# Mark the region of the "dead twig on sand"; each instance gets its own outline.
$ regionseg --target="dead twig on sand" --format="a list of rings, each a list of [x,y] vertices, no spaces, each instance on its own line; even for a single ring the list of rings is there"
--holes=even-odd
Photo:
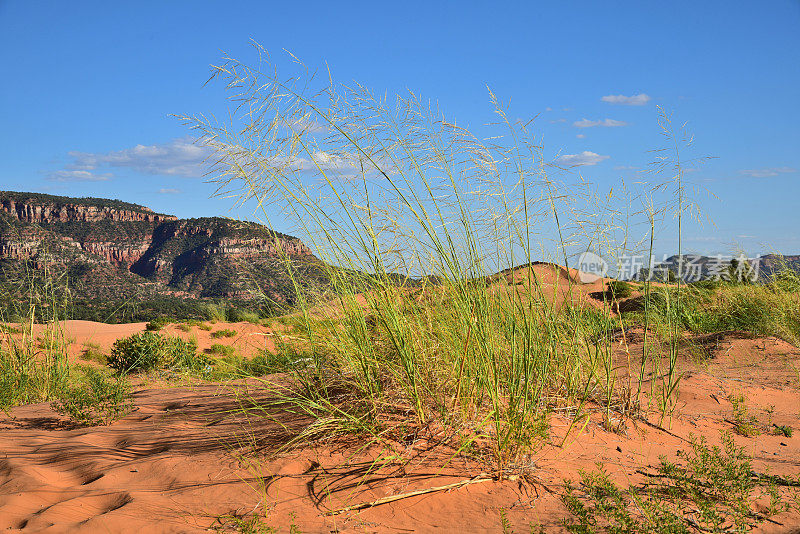
[[[387,496],[374,501],[366,502],[329,511],[324,515],[337,515],[341,513],[369,508],[380,505],[412,497],[440,491],[457,488],[472,484],[494,480],[493,478],[481,474],[473,478],[454,483],[415,491]]]

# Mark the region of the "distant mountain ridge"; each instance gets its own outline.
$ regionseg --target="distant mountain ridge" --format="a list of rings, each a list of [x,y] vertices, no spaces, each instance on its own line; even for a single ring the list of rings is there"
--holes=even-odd
[[[770,254],[748,258],[736,255],[728,255],[708,256],[693,254],[686,254],[681,256],[673,255],[653,265],[653,277],[664,280],[668,276],[677,277],[679,260],[683,258],[681,269],[683,279],[688,282],[718,279],[728,279],[732,274],[738,273],[738,277],[755,282],[768,280],[777,273],[785,269],[789,269],[800,272],[800,255],[786,255]],[[641,279],[646,278],[648,269],[643,267],[631,279]],[[732,267],[731,260],[735,260]],[[672,275],[667,274],[668,270]]]
[[[327,283],[324,265],[300,239],[274,231],[260,224],[216,217],[181,219],[171,215],[155,213],[147,207],[115,200],[92,198],[75,198],[33,193],[0,191],[0,281],[9,292],[25,270],[50,265],[54,273],[66,274],[72,297],[79,301],[92,303],[171,298],[182,299],[222,299],[252,303],[259,293],[275,302],[292,304],[296,291],[287,272],[287,260],[307,288],[324,287]]]

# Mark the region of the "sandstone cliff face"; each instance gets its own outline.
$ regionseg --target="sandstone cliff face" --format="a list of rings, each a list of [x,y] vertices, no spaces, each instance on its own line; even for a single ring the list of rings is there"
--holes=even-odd
[[[156,223],[171,220],[177,220],[174,216],[157,214],[146,208],[138,211],[78,204],[45,204],[7,199],[3,199],[0,203],[0,208],[9,215],[21,221],[29,223],[44,223],[78,221],[87,222],[95,222],[104,220],[123,221],[139,221]]]
[[[138,285],[158,285],[168,293],[199,297],[250,298],[249,284],[256,278],[260,287],[276,288],[271,296],[277,300],[285,300],[291,296],[281,294],[291,285],[283,279],[286,269],[283,261],[286,257],[304,267],[322,264],[299,239],[275,232],[259,224],[220,218],[178,219],[174,216],[158,214],[142,206],[103,199],[75,199],[30,193],[0,192],[0,218],[6,221],[0,228],[0,260],[32,260],[37,263],[50,261],[67,266],[79,263],[87,269],[119,270],[121,278],[139,280]],[[101,294],[105,288],[96,288]]]

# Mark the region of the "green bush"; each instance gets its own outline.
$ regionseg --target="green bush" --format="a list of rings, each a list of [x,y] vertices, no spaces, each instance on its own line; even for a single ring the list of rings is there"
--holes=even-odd
[[[67,415],[74,421],[87,425],[107,424],[129,413],[132,407],[129,385],[122,375],[112,378],[89,366],[78,366],[81,375],[76,382],[65,385],[58,393],[57,397],[50,405],[60,414]]]
[[[215,339],[226,337],[226,338],[233,337],[237,335],[237,331],[230,329],[222,329],[211,333],[211,337]]]
[[[196,369],[205,365],[205,359],[197,357],[197,345],[195,340],[186,341],[174,336],[166,337],[153,332],[142,332],[123,339],[117,340],[112,348],[109,366],[123,373],[151,370],[159,366],[174,368],[181,368]]]
[[[205,353],[226,356],[232,356],[235,352],[235,347],[219,344],[214,344],[209,348],[205,349]]]
[[[632,288],[630,284],[624,281],[614,280],[608,283],[608,290],[612,299],[627,298],[631,296],[632,292]]]
[[[93,361],[106,365],[108,362],[108,358],[102,351],[99,345],[92,343],[84,343],[84,348],[80,356],[81,359],[87,361]]]
[[[146,330],[151,331],[156,331],[160,330],[167,325],[174,322],[173,318],[167,317],[157,317],[146,324]]]

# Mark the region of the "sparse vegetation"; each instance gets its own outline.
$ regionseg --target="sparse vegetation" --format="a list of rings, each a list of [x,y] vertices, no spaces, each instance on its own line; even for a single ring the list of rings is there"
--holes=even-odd
[[[235,348],[231,346],[219,344],[212,344],[212,346],[204,350],[206,353],[211,354],[222,356],[232,356],[235,352]]]
[[[58,412],[69,416],[72,420],[85,425],[107,424],[127,414],[132,408],[129,386],[124,376],[109,377],[102,371],[87,366],[83,366],[75,369],[70,381],[63,386],[58,392],[57,397],[52,403],[52,407]]]
[[[633,291],[630,283],[624,281],[614,280],[608,283],[608,293],[611,298],[610,300],[622,299],[630,297]]]
[[[761,425],[756,417],[750,414],[746,405],[746,400],[744,396],[740,394],[738,395],[730,395],[729,398],[733,408],[733,420],[734,430],[739,434],[746,437],[751,437],[756,436],[762,433]]]
[[[235,337],[238,333],[236,331],[231,329],[226,328],[217,331],[211,332],[210,336],[215,339]]]
[[[772,515],[785,510],[791,496],[781,494],[773,478],[754,474],[750,460],[742,448],[737,447],[729,433],[722,433],[722,446],[709,446],[704,438],[692,438],[691,451],[678,451],[679,463],[672,463],[663,457],[655,473],[646,474],[646,483],[619,488],[601,467],[595,472],[581,472],[580,490],[571,482],[566,482],[563,500],[572,517],[565,520],[564,524],[568,531],[578,533],[606,532],[639,533],[742,532],[763,523]],[[771,502],[766,514],[756,512],[754,504],[758,497],[766,497]]]
[[[89,361],[93,361],[105,365],[107,364],[108,360],[107,356],[102,352],[100,346],[94,343],[87,342],[83,344],[83,349],[80,356],[82,360]]]

